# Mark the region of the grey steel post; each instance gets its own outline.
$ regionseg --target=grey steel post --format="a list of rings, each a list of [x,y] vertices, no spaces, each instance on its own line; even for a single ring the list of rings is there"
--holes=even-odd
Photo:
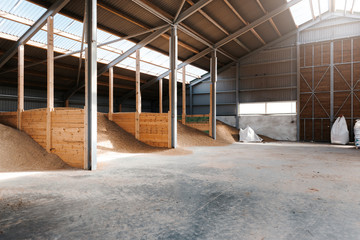
[[[301,112],[300,105],[300,66],[300,33],[301,32],[297,31],[297,37],[296,48],[297,66],[297,100],[296,105],[297,123],[297,141],[300,141],[300,110]]]
[[[239,86],[240,66],[240,62],[237,62],[236,67],[236,72],[235,85],[236,91],[235,95],[236,99],[236,115],[235,119],[236,123],[236,128],[239,129],[240,127],[240,122],[239,124],[240,118],[240,113],[239,92]]]
[[[216,139],[216,92],[217,72],[217,61],[216,50],[215,48],[212,52],[211,61],[211,87],[211,103],[212,101],[211,110],[211,115],[212,123],[211,121],[212,126],[211,129],[212,133],[211,135],[213,139]]]
[[[354,43],[352,38],[351,41],[351,116],[350,137],[351,140],[354,136]]]
[[[330,44],[330,124],[331,128],[334,120],[334,44],[332,41]]]
[[[87,46],[87,59],[86,63],[87,67],[87,73],[86,100],[87,104],[86,109],[86,125],[87,127],[86,132],[87,136],[85,140],[86,150],[85,168],[88,170],[96,170],[97,166],[97,158],[96,154],[97,148],[97,0],[86,0],[85,8],[87,16],[86,34]]]
[[[176,148],[177,142],[177,68],[178,50],[177,46],[178,42],[177,33],[177,25],[173,25],[171,28],[170,48],[169,52],[170,54],[170,69],[171,73],[170,82],[170,100],[171,122],[171,146],[172,148]]]
[[[189,88],[189,99],[190,111],[190,115],[194,114],[193,113],[193,87],[190,83]]]

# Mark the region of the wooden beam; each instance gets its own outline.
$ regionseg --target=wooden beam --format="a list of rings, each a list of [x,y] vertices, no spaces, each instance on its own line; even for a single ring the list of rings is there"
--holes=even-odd
[[[108,117],[112,122],[113,108],[113,98],[114,100],[113,93],[113,68],[110,68],[109,71],[109,113]]]
[[[21,127],[22,113],[24,110],[24,45],[20,45],[18,48],[18,100],[17,119],[17,127],[20,131],[22,129]]]
[[[186,71],[185,67],[186,69],[185,65],[182,69],[182,123],[185,124],[186,120],[185,122],[186,114],[186,81],[185,83],[186,79]]]
[[[47,152],[50,152],[52,147],[51,124],[51,115],[54,108],[54,39],[53,34],[54,36],[53,27],[53,16],[49,16],[47,20],[47,106],[46,117],[47,115],[46,122],[46,148]]]
[[[140,49],[137,49],[136,52],[136,112],[135,131],[135,135],[136,139],[140,139],[140,123],[141,105],[141,100],[140,81]]]
[[[160,79],[159,82],[159,112],[162,113],[163,113],[163,79]]]

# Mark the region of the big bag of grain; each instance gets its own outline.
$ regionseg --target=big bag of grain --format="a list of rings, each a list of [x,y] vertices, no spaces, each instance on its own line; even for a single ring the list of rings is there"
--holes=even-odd
[[[360,119],[357,119],[355,124],[354,127],[354,137],[355,145],[358,149],[360,146]]]
[[[347,126],[346,120],[344,116],[340,116],[342,117],[338,117],[336,121],[334,123],[331,130],[331,143],[334,144],[340,144],[344,145],[348,143],[349,141],[349,132]]]

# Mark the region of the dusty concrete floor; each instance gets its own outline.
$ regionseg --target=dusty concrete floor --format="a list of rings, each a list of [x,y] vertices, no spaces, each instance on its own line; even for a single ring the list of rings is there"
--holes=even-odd
[[[120,159],[109,161],[100,169],[94,172],[80,171],[64,171],[10,174],[0,174],[0,239],[182,239],[327,239],[360,239],[360,150],[321,144],[271,143],[267,144],[235,144],[225,147],[202,147],[192,148],[194,154],[177,156],[159,155],[155,154],[124,156]]]

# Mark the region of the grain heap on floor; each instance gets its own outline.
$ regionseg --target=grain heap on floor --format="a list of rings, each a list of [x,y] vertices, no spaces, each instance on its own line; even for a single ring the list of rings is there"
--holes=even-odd
[[[231,144],[235,142],[238,134],[238,130],[237,129],[223,123],[217,120],[217,135],[216,140],[213,139],[206,133],[190,127],[186,126],[179,122],[178,123],[178,144],[180,147],[203,146],[223,146]]]
[[[153,147],[139,141],[131,134],[127,132],[120,127],[115,123],[109,120],[106,115],[102,113],[98,113],[98,137],[97,142],[98,144],[97,149],[97,153],[101,155],[102,154],[107,152],[130,153],[147,153],[152,152],[159,151],[162,149],[160,148]]]
[[[49,153],[37,143],[29,136],[25,133],[10,127],[0,124],[0,172],[27,171],[53,170],[70,168],[67,164],[62,161],[59,157],[54,154]]]

